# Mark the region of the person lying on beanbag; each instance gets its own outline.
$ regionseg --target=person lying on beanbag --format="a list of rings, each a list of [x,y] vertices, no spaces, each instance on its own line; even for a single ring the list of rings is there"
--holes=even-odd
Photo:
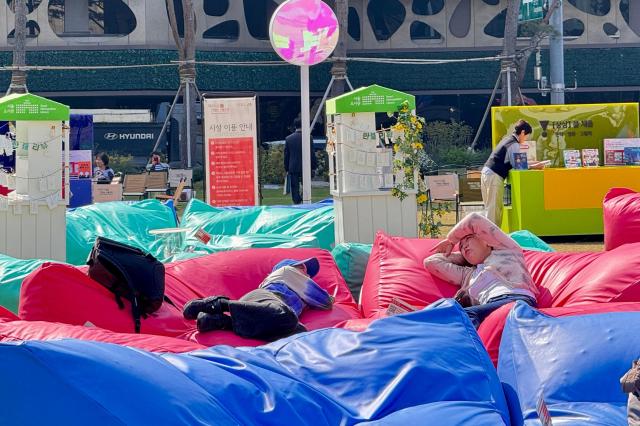
[[[299,321],[299,316],[306,307],[327,310],[332,309],[334,299],[312,279],[319,272],[319,262],[315,257],[300,261],[285,259],[277,264],[256,290],[251,291],[238,300],[231,300],[225,296],[215,296],[188,301],[183,310],[183,317],[190,320],[196,319],[198,331],[203,332],[218,330],[230,330],[242,337],[271,341],[307,330]]]
[[[424,266],[431,274],[459,287],[455,297],[465,310],[476,329],[489,314],[503,305],[520,299],[535,308],[537,290],[527,269],[521,247],[510,237],[488,219],[477,213],[472,213],[459,222],[448,234],[446,238],[433,248],[436,253],[424,259]],[[456,244],[459,244],[459,252],[451,252]]]

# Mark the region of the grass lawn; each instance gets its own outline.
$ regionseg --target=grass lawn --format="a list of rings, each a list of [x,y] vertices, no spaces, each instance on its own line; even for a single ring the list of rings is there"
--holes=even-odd
[[[263,187],[262,192],[263,199],[261,205],[288,205],[292,204],[291,198],[291,194],[283,195],[282,193],[282,189],[264,189]],[[316,202],[324,199],[330,197],[329,191],[329,187],[314,187],[312,190],[312,201]],[[204,201],[204,193],[202,181],[194,182],[194,190],[196,190],[197,198]],[[181,217],[186,205],[185,203],[178,203],[177,209],[179,217]]]
[[[263,187],[262,192],[263,199],[261,205],[287,205],[292,204],[291,194],[283,195],[283,189],[264,189]],[[321,187],[319,188],[312,188],[312,201],[317,202],[329,197],[329,187]]]

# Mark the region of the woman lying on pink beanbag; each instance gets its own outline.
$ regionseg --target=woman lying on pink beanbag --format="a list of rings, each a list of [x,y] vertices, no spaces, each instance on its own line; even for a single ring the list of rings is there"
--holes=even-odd
[[[434,247],[435,253],[424,260],[424,266],[431,274],[460,287],[455,298],[465,309],[476,329],[488,315],[501,306],[514,301],[521,300],[535,308],[537,290],[527,269],[521,247],[511,238],[485,217],[476,213],[467,216],[452,229],[444,240]],[[452,252],[453,247],[459,242],[459,252]]]

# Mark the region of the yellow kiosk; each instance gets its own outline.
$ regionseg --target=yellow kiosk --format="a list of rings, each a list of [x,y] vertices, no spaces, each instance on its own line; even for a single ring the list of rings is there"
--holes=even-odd
[[[550,160],[550,166],[543,170],[511,170],[508,179],[511,190],[511,204],[504,207],[502,229],[508,232],[526,229],[540,236],[603,234],[602,201],[607,191],[613,187],[626,187],[640,191],[640,167],[627,165],[605,166],[604,140],[612,138],[621,139],[639,137],[638,103],[613,104],[554,105],[515,107],[497,107],[492,109],[492,123],[493,147],[505,135],[513,131],[513,124],[520,119],[528,121],[533,129],[527,154],[529,160]],[[598,148],[599,166],[567,168],[564,163],[565,150],[582,150]]]

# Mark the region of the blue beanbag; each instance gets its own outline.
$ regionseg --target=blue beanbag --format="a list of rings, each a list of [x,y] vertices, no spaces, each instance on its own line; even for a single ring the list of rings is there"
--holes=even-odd
[[[0,388],[0,398],[3,402],[2,421],[8,424],[90,424],[94,426],[113,424],[181,424],[348,425],[367,423],[405,425],[409,423],[456,425],[477,424],[497,425],[509,423],[506,403],[495,371],[475,331],[461,308],[449,300],[426,310],[376,321],[363,333],[339,329],[326,329],[300,334],[257,348],[238,348],[219,346],[186,354],[156,354],[111,344],[73,340],[0,344],[0,375],[4,384]]]
[[[640,323],[640,312],[620,312],[561,317],[551,317],[540,313],[522,302],[518,302],[509,315],[503,332],[498,363],[498,374],[504,386],[513,425],[540,425],[535,407],[542,393],[554,424],[571,425],[595,424],[602,425],[627,425],[626,414],[627,395],[621,391],[619,379],[630,367],[633,360],[640,356],[640,329],[631,325]]]

